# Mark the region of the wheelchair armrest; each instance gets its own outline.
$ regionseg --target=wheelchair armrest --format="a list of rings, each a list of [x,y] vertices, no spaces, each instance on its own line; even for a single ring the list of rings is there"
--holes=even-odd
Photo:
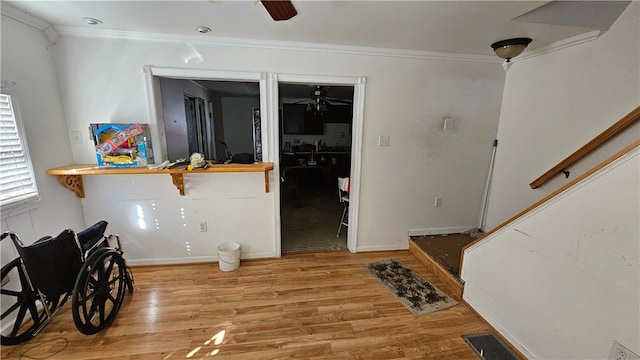
[[[80,243],[82,247],[82,251],[86,252],[91,249],[98,245],[104,239],[104,233],[108,224],[106,221],[103,220],[98,222],[84,230],[81,231],[76,234]]]

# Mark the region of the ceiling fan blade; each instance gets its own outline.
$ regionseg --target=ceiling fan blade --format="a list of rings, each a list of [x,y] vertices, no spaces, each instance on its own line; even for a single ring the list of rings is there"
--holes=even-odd
[[[298,14],[297,11],[291,2],[287,0],[283,1],[279,0],[262,0],[261,2],[267,11],[275,21],[287,20]]]
[[[346,99],[333,98],[327,97],[326,100],[333,104],[352,104],[352,100]]]

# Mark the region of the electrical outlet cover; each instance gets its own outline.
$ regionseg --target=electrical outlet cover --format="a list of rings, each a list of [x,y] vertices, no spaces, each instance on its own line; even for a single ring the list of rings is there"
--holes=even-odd
[[[614,340],[609,356],[608,360],[640,360],[640,357],[629,349],[624,346],[618,342]]]

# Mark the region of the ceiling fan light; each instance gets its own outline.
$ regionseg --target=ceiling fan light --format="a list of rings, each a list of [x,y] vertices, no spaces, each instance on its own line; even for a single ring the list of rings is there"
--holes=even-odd
[[[319,108],[320,113],[324,113],[329,111],[329,105],[327,101],[322,101]]]
[[[319,98],[328,96],[327,95],[327,91],[320,86],[316,86],[316,87],[311,93],[311,97]]]
[[[521,54],[532,40],[531,38],[515,38],[494,42],[491,46],[498,57],[504,59],[508,62],[513,58]]]

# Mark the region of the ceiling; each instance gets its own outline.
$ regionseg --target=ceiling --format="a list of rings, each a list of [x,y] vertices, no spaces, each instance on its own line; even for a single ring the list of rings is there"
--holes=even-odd
[[[199,37],[203,40],[219,38],[234,38],[380,48],[478,56],[493,56],[490,45],[496,41],[516,37],[529,37],[533,39],[527,51],[531,51],[574,36],[597,30],[606,31],[631,1],[430,1],[426,0],[400,1],[330,1],[291,0],[299,14],[287,21],[273,21],[262,5],[251,0],[119,1],[79,0],[65,1],[1,0],[2,7],[6,4],[48,23],[62,33],[70,30],[113,31]],[[214,91],[232,96],[251,96],[259,93],[258,83],[212,81],[198,83]],[[314,85],[283,84],[280,88],[280,98],[297,99],[308,97]],[[330,97],[342,99],[353,99],[353,87],[325,87]],[[98,25],[88,25],[83,17],[98,18],[102,23]],[[196,31],[197,25],[212,28],[210,33],[202,34]]]
[[[3,0],[2,5],[7,4],[47,22],[58,29],[91,27],[80,18],[91,17],[103,21],[93,29],[164,34],[199,36],[205,38],[224,37],[384,48],[471,55],[492,55],[491,43],[511,37],[531,37],[530,50],[597,29],[605,31],[630,2],[604,1],[545,1],[326,1],[292,0],[299,14],[288,21],[273,21],[261,4],[254,4],[254,0],[124,1],[17,1]],[[213,31],[202,35],[195,30],[195,26],[207,26]]]

